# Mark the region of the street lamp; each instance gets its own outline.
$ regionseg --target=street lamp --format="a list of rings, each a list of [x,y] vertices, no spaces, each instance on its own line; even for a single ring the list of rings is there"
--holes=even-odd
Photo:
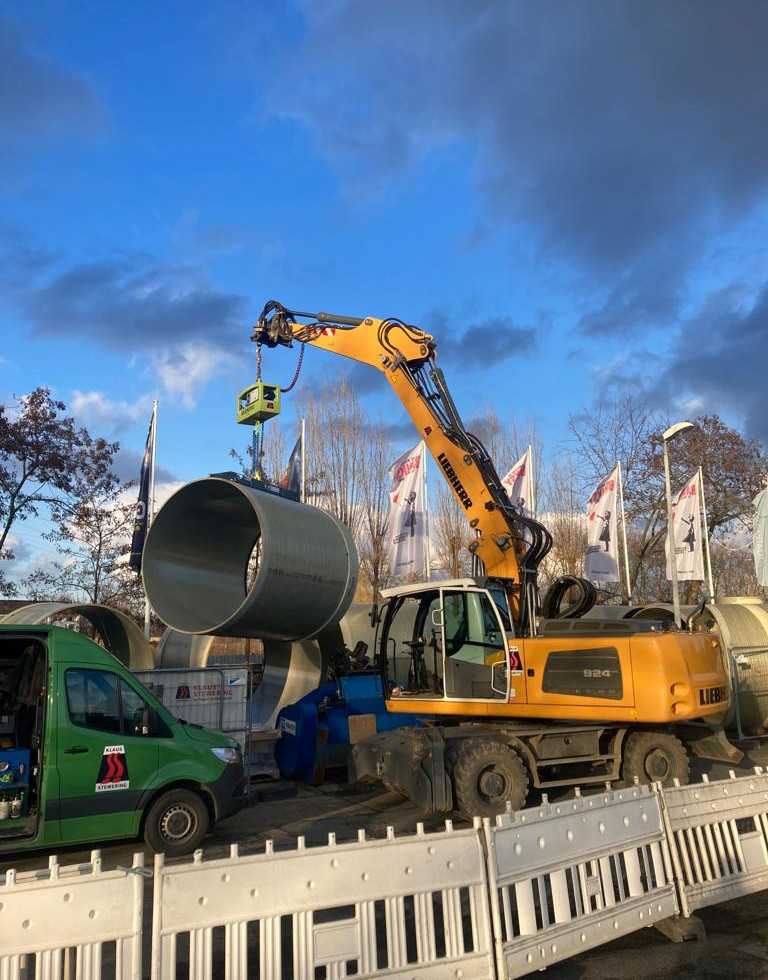
[[[681,432],[695,426],[689,421],[682,421],[672,425],[662,434],[668,523],[668,536],[672,582],[674,621],[679,629],[681,625],[681,620],[676,548],[672,510],[672,496],[668,448],[668,442]]]

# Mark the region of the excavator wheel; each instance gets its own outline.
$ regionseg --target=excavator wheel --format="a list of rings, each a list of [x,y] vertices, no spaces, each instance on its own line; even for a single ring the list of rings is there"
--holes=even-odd
[[[527,796],[529,783],[527,770],[518,754],[506,744],[500,741],[478,737],[470,737],[462,740],[450,755],[456,809],[468,820],[476,816],[491,817],[506,810],[506,803],[510,800],[513,810],[522,809]]]
[[[631,733],[624,742],[622,775],[625,785],[631,785],[636,776],[641,784],[660,783],[664,786],[671,786],[675,777],[682,784],[688,784],[690,774],[688,753],[683,743],[675,736],[667,733],[637,731]]]

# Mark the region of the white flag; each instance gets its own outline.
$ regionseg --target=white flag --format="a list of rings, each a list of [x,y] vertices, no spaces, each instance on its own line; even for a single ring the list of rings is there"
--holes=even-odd
[[[614,469],[598,486],[590,497],[587,504],[587,546],[584,569],[584,577],[592,581],[620,581],[617,524],[619,469],[618,464]]]
[[[424,577],[428,544],[427,540],[426,501],[424,474],[425,458],[425,444],[422,440],[418,445],[401,456],[390,469],[391,486],[388,525],[388,544],[387,549],[390,572],[395,577]]]
[[[673,502],[672,514],[675,542],[677,573],[678,579],[684,581],[705,581],[703,547],[701,527],[701,490],[698,470],[681,490]],[[665,542],[666,566],[666,578],[671,581],[672,574],[670,558],[669,535]]]
[[[530,445],[527,450],[503,478],[501,482],[506,491],[511,503],[527,517],[533,517],[532,482],[532,451]]]

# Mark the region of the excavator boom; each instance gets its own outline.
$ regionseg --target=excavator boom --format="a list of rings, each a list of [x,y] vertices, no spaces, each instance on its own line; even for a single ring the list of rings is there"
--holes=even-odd
[[[293,311],[272,300],[265,307],[253,331],[252,340],[270,347],[308,344],[372,366],[382,372],[412,420],[477,536],[469,548],[483,564],[487,576],[504,584],[518,635],[533,634],[537,605],[537,568],[553,544],[551,535],[543,525],[519,512],[510,502],[493,462],[479,439],[466,430],[436,361],[437,343],[430,334],[394,318],[355,317]]]

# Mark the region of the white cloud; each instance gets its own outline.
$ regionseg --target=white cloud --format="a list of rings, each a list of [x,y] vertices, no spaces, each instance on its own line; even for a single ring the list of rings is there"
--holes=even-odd
[[[167,350],[153,356],[152,360],[153,366],[167,394],[180,396],[183,405],[189,409],[193,409],[203,388],[213,378],[235,367],[236,359],[232,354],[220,347],[203,342],[192,341],[180,347]]]
[[[155,491],[155,514],[165,504],[170,497],[185,485],[185,481],[169,481],[156,484]]]
[[[676,410],[683,416],[694,416],[705,412],[707,408],[707,402],[703,397],[697,396],[691,396],[687,397],[682,397],[675,399],[673,403]]]
[[[75,389],[72,394],[70,405],[71,410],[76,417],[86,425],[93,426],[99,430],[117,431],[144,419],[149,419],[152,401],[151,395],[145,395],[132,402],[111,399],[104,393],[96,390],[82,391]]]

